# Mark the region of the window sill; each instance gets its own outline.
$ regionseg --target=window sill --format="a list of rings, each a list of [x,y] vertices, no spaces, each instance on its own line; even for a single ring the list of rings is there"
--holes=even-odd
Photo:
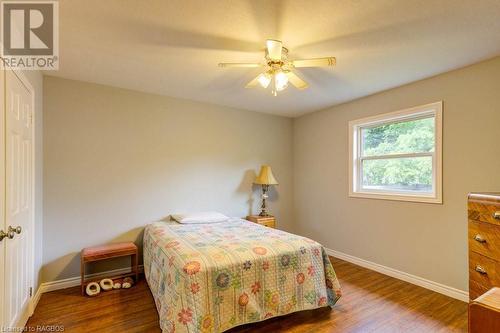
[[[401,201],[423,203],[442,204],[443,202],[441,197],[427,196],[412,195],[392,194],[385,194],[365,192],[350,192],[348,197],[358,198],[375,199],[382,200]]]

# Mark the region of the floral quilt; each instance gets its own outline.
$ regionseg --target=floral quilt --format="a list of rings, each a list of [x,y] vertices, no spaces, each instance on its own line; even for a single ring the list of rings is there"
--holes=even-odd
[[[221,332],[236,326],[298,311],[334,305],[341,295],[340,287],[333,268],[322,246],[313,240],[239,219],[227,222],[208,224],[180,224],[173,222],[157,222],[147,226],[144,235],[144,265],[146,278],[155,300],[163,332]]]

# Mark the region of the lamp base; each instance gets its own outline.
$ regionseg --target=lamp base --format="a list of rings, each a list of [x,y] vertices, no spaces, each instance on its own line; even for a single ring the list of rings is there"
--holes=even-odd
[[[267,193],[269,188],[269,185],[265,184],[262,184],[262,198],[261,211],[258,216],[265,217],[269,216],[268,212],[267,214],[266,200],[268,197]]]

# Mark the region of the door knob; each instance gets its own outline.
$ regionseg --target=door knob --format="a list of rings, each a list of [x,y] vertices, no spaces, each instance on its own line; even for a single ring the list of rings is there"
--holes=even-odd
[[[14,233],[12,231],[8,231],[6,234],[3,230],[0,230],[0,240],[1,242],[4,238],[8,237],[6,238],[12,239],[14,237]]]
[[[20,234],[22,231],[22,230],[21,226],[16,226],[18,227],[14,228],[11,226],[9,226],[8,229],[8,233],[12,233],[14,236],[14,233]]]

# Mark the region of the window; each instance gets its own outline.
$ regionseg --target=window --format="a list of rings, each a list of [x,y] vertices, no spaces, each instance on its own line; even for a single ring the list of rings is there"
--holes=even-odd
[[[349,122],[350,148],[350,196],[359,197],[435,203],[442,203],[442,158],[441,154],[442,142],[442,102],[435,103],[400,111],[357,120]]]

